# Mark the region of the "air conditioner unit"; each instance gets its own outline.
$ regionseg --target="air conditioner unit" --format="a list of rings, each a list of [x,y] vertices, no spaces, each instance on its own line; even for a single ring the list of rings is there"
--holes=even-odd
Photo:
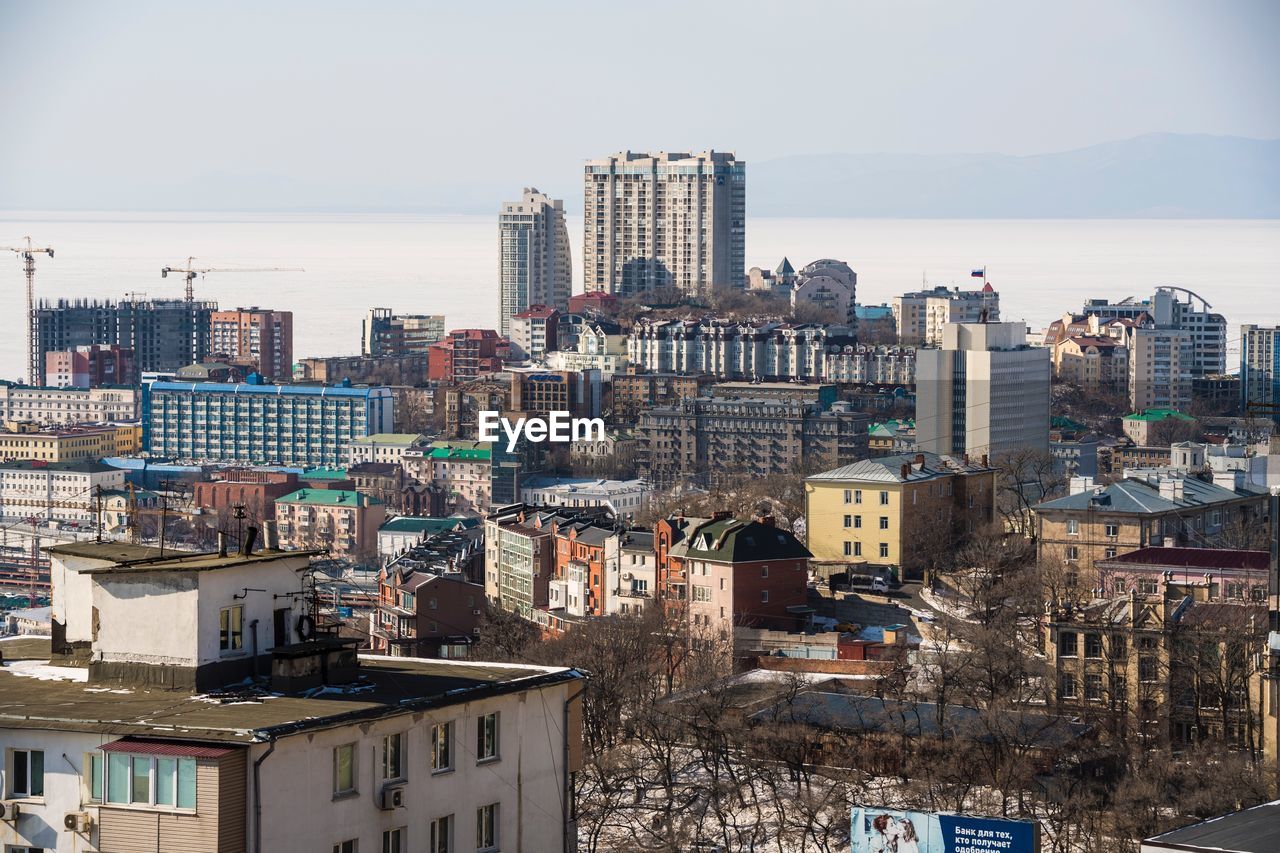
[[[475,609],[472,611],[473,615],[478,616],[482,615],[482,611],[479,609]]]
[[[401,783],[389,783],[384,785],[380,791],[379,798],[379,808],[383,810],[391,810],[405,807],[405,786]]]
[[[64,828],[69,831],[80,834],[85,834],[91,831],[93,824],[93,817],[89,813],[81,812],[73,812],[64,814]]]
[[[0,820],[11,822],[16,821],[20,814],[20,806],[15,800],[4,800],[0,802]]]
[[[633,578],[633,574],[629,572],[626,572],[621,575],[621,579],[624,581],[631,581]]]

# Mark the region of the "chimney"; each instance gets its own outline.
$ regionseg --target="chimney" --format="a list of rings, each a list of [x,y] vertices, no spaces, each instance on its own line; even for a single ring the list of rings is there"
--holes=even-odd
[[[1086,476],[1071,477],[1070,484],[1070,495],[1081,494],[1092,490],[1094,486],[1094,478]]]
[[[269,550],[279,550],[278,523],[273,519],[263,521],[264,543],[264,547]]]
[[[245,538],[240,553],[243,556],[247,556],[252,555],[258,531],[258,527],[250,526],[246,529]]]
[[[223,531],[218,531],[217,535],[218,547],[218,557],[228,557],[228,540],[227,533]]]
[[[925,466],[926,458],[923,453],[918,453],[915,457],[914,464],[921,466]]]
[[[989,455],[984,453],[981,457],[981,467],[985,468],[989,467]]]
[[[900,474],[901,474],[901,478],[905,480],[908,479],[911,473],[911,465],[907,463],[902,464]]]

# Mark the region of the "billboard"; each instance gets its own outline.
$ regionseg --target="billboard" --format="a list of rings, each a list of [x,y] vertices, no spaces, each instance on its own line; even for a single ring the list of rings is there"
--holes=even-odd
[[[1040,853],[1040,825],[1033,821],[988,818],[944,813],[913,812],[888,809],[855,807],[852,812],[851,843],[852,853]]]

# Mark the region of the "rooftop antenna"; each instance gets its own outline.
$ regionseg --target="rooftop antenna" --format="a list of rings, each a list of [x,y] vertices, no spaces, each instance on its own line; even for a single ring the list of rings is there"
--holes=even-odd
[[[36,338],[36,317],[34,295],[35,254],[47,254],[51,259],[54,255],[54,250],[50,247],[38,247],[33,245],[31,236],[23,238],[27,245],[16,247],[0,247],[1,250],[14,252],[22,258],[26,281],[26,291],[28,351],[28,382],[33,385],[39,384],[39,375],[44,371],[40,369]]]

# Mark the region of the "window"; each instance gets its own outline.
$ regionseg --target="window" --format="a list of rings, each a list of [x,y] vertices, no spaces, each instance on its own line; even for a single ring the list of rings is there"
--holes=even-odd
[[[879,519],[879,529],[884,530],[889,530],[889,518],[886,516],[881,516]]]
[[[709,602],[711,599],[711,586],[695,585],[692,588],[692,600],[698,602]]]
[[[1059,697],[1062,699],[1074,699],[1077,695],[1077,685],[1075,677],[1069,674],[1063,674],[1060,678],[1060,688]]]
[[[843,526],[846,528],[851,528],[853,516],[846,513],[843,518]]]
[[[407,853],[406,840],[405,841],[406,827],[402,827],[384,831],[382,838],[382,853]]]
[[[1089,701],[1100,701],[1102,698],[1102,675],[1098,674],[1085,674],[1084,679],[1084,683],[1085,699]]]
[[[861,515],[855,515],[854,518],[854,522],[853,527],[856,529],[861,529],[862,525],[862,519]]]
[[[1078,635],[1073,632],[1061,632],[1059,636],[1059,657],[1073,657],[1077,656],[1078,650]]]
[[[1119,533],[1119,525],[1115,523],[1109,523],[1105,525],[1105,536],[1112,538],[1117,537]]]
[[[396,733],[384,737],[382,741],[381,758],[381,766],[382,778],[388,780],[404,779],[402,757],[403,733]]]
[[[333,795],[339,795],[356,792],[356,772],[355,768],[356,754],[356,746],[353,742],[336,747],[333,753]]]
[[[38,750],[13,749],[11,755],[11,770],[8,787],[8,796],[13,798],[40,797],[44,796],[44,751]]]
[[[1079,531],[1079,521],[1075,519],[1068,519],[1066,523],[1066,531],[1068,535],[1078,535]]]
[[[1071,546],[1066,546],[1065,551],[1065,559],[1069,562],[1076,562],[1079,558],[1079,548],[1073,545]]]
[[[1117,548],[1113,546],[1105,548],[1104,553],[1104,559],[1114,559],[1117,555]]]
[[[478,717],[476,755],[478,762],[497,758],[499,741],[498,713],[495,712]]]
[[[761,595],[761,599],[762,603],[767,603],[769,600],[769,590],[762,590]]]
[[[111,804],[155,806],[184,809],[196,809],[196,760],[189,758],[158,757],[112,752],[107,754],[105,802]]]
[[[243,650],[243,605],[237,605],[230,607],[222,608],[220,612],[220,654],[237,654]]]
[[[498,803],[480,807],[477,811],[476,830],[476,847],[478,851],[496,850],[497,846],[497,821]]]
[[[429,840],[428,853],[452,853],[451,849],[453,816],[449,815],[431,821],[429,825]]]
[[[437,772],[444,772],[452,769],[451,751],[452,723],[447,722],[432,726],[432,771]]]
[[[843,550],[844,556],[852,556],[852,545],[854,544],[849,541],[845,541],[843,544]]]
[[[87,786],[87,798],[89,802],[98,803],[103,802],[104,778],[104,763],[102,753],[87,753],[84,757],[84,766],[86,770],[84,782]]]
[[[762,566],[762,570],[761,577],[764,578],[768,578],[769,574],[769,570],[767,564],[766,566]]]
[[[852,490],[847,490],[847,488],[844,492],[844,503],[848,504],[852,503]]]
[[[879,501],[880,505],[885,506],[889,505],[889,491],[880,491],[879,496]]]
[[[1139,657],[1139,680],[1145,682],[1152,682],[1157,680],[1157,661],[1155,657],[1144,655]]]
[[[1102,658],[1102,639],[1100,634],[1090,633],[1085,635],[1084,649],[1086,658]]]
[[[888,543],[879,543],[879,550],[878,548],[879,557],[883,559],[889,557],[889,547]]]
[[[343,841],[333,845],[333,853],[358,853],[358,840],[354,839]]]
[[[854,542],[854,556],[862,556],[862,542]]]
[[[862,491],[863,490],[859,489],[854,491],[854,504],[862,504]]]

